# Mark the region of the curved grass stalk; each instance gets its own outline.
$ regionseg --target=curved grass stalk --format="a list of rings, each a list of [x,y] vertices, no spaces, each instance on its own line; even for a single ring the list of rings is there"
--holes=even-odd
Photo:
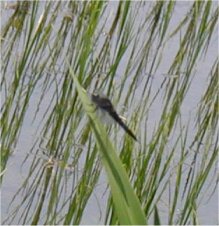
[[[72,77],[82,103],[91,123],[91,127],[95,134],[96,140],[101,157],[104,168],[105,166],[106,173],[108,177],[108,181],[111,188],[112,196],[113,200],[120,224],[124,224],[128,225],[133,224],[140,224],[138,225],[146,224],[146,220],[142,211],[140,203],[132,188],[127,175],[123,167],[121,162],[116,154],[116,151],[110,141],[106,132],[94,113],[94,108],[88,98],[84,89],[80,85],[76,77],[70,67],[69,70]]]

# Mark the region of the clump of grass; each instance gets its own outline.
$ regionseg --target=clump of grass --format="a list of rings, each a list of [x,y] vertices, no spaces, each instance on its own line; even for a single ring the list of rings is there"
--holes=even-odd
[[[1,178],[3,186],[9,158],[20,142],[22,129],[29,115],[33,123],[37,124],[36,134],[31,147],[26,147],[28,155],[23,163],[28,173],[11,202],[12,211],[5,217],[4,224],[80,224],[84,216],[84,211],[93,195],[100,178],[103,166],[108,177],[109,189],[108,205],[101,220],[108,224],[146,224],[150,218],[154,224],[199,224],[198,209],[199,201],[202,197],[202,190],[209,179],[217,160],[218,146],[218,134],[216,126],[218,117],[218,58],[212,63],[208,76],[210,80],[202,96],[193,118],[184,120],[182,109],[195,77],[195,71],[202,58],[208,56],[208,51],[215,33],[218,17],[218,9],[212,1],[197,1],[189,4],[187,12],[173,30],[171,24],[178,2],[133,2],[129,1],[111,2],[102,1],[38,2],[23,1],[10,6],[11,14],[2,26],[1,35],[2,44],[1,87],[2,95],[1,118]],[[137,134],[139,142],[135,142],[116,128],[109,128],[109,138],[104,128],[95,117],[94,109],[83,90],[90,92],[99,90],[104,92],[115,100],[119,112],[125,111],[120,106],[128,107],[127,118],[129,125]],[[175,37],[180,37],[176,53],[172,57],[162,78],[160,72],[164,59],[166,46],[171,44]],[[156,123],[150,127],[150,114],[157,103],[161,106]],[[168,220],[162,218],[161,203],[168,198],[166,210]],[[14,203],[19,197],[23,201],[15,207]],[[34,156],[30,164],[26,164],[31,155]],[[190,124],[196,122],[192,130]]]

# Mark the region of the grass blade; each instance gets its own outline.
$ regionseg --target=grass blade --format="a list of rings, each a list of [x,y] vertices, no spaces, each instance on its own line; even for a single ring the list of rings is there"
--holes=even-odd
[[[118,215],[119,223],[128,225],[133,224],[137,224],[139,225],[146,224],[146,220],[142,209],[139,201],[129,181],[129,179],[122,164],[122,163],[116,154],[116,151],[109,139],[107,134],[105,130],[99,121],[94,112],[94,108],[86,94],[85,90],[81,87],[76,77],[73,73],[73,71],[69,68],[75,84],[77,90],[80,98],[91,123],[91,128],[93,129],[102,159],[102,162],[105,168],[108,178],[116,211]]]

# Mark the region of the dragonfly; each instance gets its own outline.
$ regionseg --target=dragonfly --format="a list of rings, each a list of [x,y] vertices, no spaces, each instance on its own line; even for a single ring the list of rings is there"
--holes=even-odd
[[[96,106],[103,111],[108,113],[125,131],[135,140],[137,141],[137,139],[135,135],[134,134],[123,121],[121,117],[116,111],[113,105],[110,100],[106,97],[101,96],[98,94],[92,94],[91,97],[92,102],[95,103]]]

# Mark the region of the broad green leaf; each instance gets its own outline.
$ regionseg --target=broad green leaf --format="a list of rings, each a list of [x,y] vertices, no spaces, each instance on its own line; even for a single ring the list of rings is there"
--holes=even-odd
[[[88,116],[90,120],[92,130],[93,130],[102,160],[103,165],[105,168],[106,173],[108,177],[108,181],[111,189],[113,200],[116,210],[120,224],[127,225],[135,224],[136,225],[142,225],[146,224],[146,220],[140,203],[130,183],[126,172],[119,158],[116,153],[117,152],[115,148],[111,142],[103,126],[102,126],[95,113],[95,109],[88,97],[85,90],[80,85],[77,78],[74,74],[70,67],[69,67],[71,75],[74,81],[74,83],[79,95],[79,97]]]

